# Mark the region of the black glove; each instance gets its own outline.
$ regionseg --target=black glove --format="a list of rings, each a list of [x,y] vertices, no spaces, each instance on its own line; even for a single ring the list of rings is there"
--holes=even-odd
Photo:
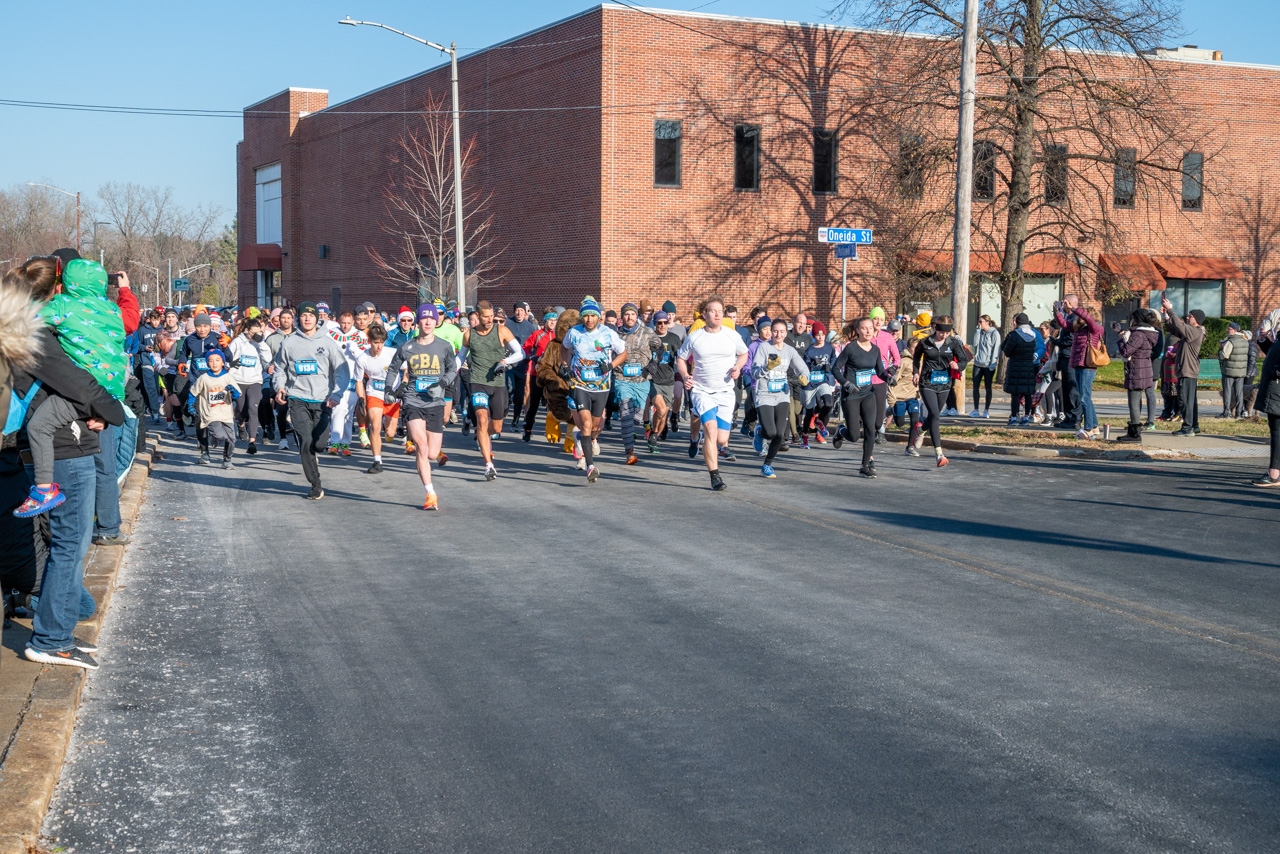
[[[503,362],[499,362],[494,365],[491,371],[492,376],[496,378],[502,376],[505,372],[508,366]]]
[[[402,401],[407,397],[412,383],[412,379],[406,379],[399,384],[393,391],[393,395],[396,400]]]
[[[856,392],[858,388],[856,384],[850,381],[847,381],[842,384],[842,390],[846,396],[851,396]]]
[[[568,380],[572,379],[572,373],[569,364],[562,362],[557,370],[557,374],[561,379]]]

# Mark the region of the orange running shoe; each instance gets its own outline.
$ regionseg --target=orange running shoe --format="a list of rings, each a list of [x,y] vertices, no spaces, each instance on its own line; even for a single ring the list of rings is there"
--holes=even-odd
[[[436,465],[439,467],[444,467],[448,461],[448,456],[442,451],[436,459]]]
[[[437,495],[433,492],[427,494],[426,497],[423,508],[426,511],[438,511],[439,507]]]
[[[639,458],[633,453],[629,453],[627,457],[626,464],[629,465],[634,465],[639,462]]]
[[[406,440],[405,447],[405,454],[416,454],[416,448],[413,442]]]

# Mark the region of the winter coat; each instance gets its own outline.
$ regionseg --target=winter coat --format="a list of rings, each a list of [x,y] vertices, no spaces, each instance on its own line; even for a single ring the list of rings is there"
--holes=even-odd
[[[63,281],[63,292],[54,296],[40,308],[40,316],[49,325],[57,330],[59,344],[75,364],[88,372],[118,401],[124,398],[128,361],[125,351],[126,332],[119,307],[106,298],[106,283],[91,272],[82,276],[71,275],[70,268]],[[86,262],[76,260],[72,265],[80,265]]]
[[[1280,347],[1273,346],[1269,350],[1263,365],[1256,405],[1256,409],[1269,415],[1280,416]]]
[[[993,328],[985,330],[979,329],[975,331],[973,346],[973,363],[974,367],[993,368],[998,364],[1001,348],[1001,344],[998,330]]]
[[[1130,329],[1119,341],[1119,353],[1125,360],[1125,371],[1124,388],[1128,390],[1144,390],[1154,385],[1153,369],[1153,356],[1157,353],[1159,334],[1154,328],[1147,326],[1138,326]]]
[[[572,422],[572,413],[567,404],[567,399],[572,389],[569,381],[559,376],[558,372],[563,360],[562,344],[566,335],[579,321],[579,311],[570,308],[558,316],[554,340],[546,346],[542,358],[538,360],[535,377],[537,382],[542,386],[549,413],[561,422]]]
[[[1220,363],[1222,376],[1232,378],[1240,378],[1246,376],[1247,372],[1249,343],[1240,332],[1230,332],[1220,344]]]
[[[1005,376],[1004,390],[1011,395],[1030,395],[1035,393],[1037,369],[1037,352],[1043,345],[1042,336],[1027,323],[1012,331],[1007,335],[1000,350],[1008,359]]]
[[[1199,326],[1193,327],[1184,320],[1171,314],[1167,321],[1170,333],[1182,339],[1177,347],[1177,374],[1179,378],[1197,378],[1200,370],[1200,350],[1206,335],[1206,330]]]
[[[1101,342],[1104,332],[1102,327],[1083,306],[1077,306],[1072,312],[1074,319],[1068,324],[1068,318],[1059,313],[1057,319],[1064,329],[1073,330],[1069,364],[1071,368],[1084,368],[1086,355],[1090,346],[1096,346]]]

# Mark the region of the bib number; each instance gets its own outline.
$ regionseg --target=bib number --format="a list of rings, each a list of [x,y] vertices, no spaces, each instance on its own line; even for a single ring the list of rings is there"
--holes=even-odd
[[[256,357],[248,356],[243,356],[240,360],[240,366],[243,368],[254,368],[258,366],[258,361]]]
[[[771,393],[779,393],[787,390],[787,381],[784,379],[767,379],[767,391]]]
[[[809,377],[809,383],[821,383],[825,381],[826,375],[825,371],[815,370],[810,372]]]
[[[950,381],[950,375],[949,371],[943,370],[935,370],[930,373],[929,382],[935,385],[947,385]]]
[[[302,376],[311,375],[315,375],[319,373],[319,368],[318,363],[314,360],[299,360],[294,362],[294,368],[295,374]]]
[[[641,374],[641,365],[632,363],[634,364],[626,364],[622,366],[622,373],[624,377],[639,377]]]
[[[214,405],[225,404],[227,401],[227,394],[225,389],[215,391],[211,391],[208,395],[208,402],[210,406]]]
[[[373,391],[381,393],[385,391],[385,380],[372,380],[371,384]]]
[[[474,408],[489,408],[489,395],[486,393],[480,392],[476,392],[471,395],[471,403]]]
[[[863,387],[871,384],[874,374],[874,370],[859,370],[855,372],[854,379],[855,385],[859,387]]]
[[[353,379],[349,381],[348,391],[352,391],[356,390],[356,381]]]
[[[207,371],[208,367],[207,363],[207,359],[202,357],[197,357],[195,360],[195,366],[197,371]]]
[[[414,388],[416,392],[423,393],[427,392],[435,382],[431,378],[421,377],[414,380]]]
[[[581,371],[582,380],[589,382],[599,382],[601,379],[601,371],[599,366],[584,366]]]

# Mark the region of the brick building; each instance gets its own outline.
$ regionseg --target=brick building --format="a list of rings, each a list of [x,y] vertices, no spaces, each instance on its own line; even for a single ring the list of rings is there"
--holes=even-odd
[[[884,33],[692,13],[646,10],[605,4],[459,60],[463,138],[475,146],[467,184],[488,197],[503,276],[478,292],[493,301],[574,304],[587,293],[612,306],[644,297],[675,300],[686,318],[695,299],[716,291],[743,308],[759,304],[773,312],[803,309],[834,319],[842,313],[841,267],[817,236],[819,226],[875,227],[878,242],[849,265],[847,312],[851,317],[878,303],[908,311],[922,300],[943,309],[950,300],[946,292],[903,291],[903,273],[935,283],[950,266],[948,217],[921,218],[909,229],[902,203],[899,135],[880,133],[884,120],[866,108],[869,81],[893,77],[897,64],[884,62]],[[1169,294],[1180,307],[1204,307],[1209,314],[1260,314],[1280,303],[1276,277],[1280,246],[1250,244],[1249,211],[1280,221],[1280,68],[1224,62],[1208,52],[1179,48],[1153,60],[1197,121],[1204,150],[1186,152],[1183,196],[1122,192],[1107,170],[1062,190],[1077,204],[1099,206],[1115,230],[1107,240],[1030,251],[1024,300],[1033,318],[1045,316],[1051,300],[1072,289],[1096,300],[1100,283],[1118,281],[1133,291],[1133,306]],[[334,106],[324,90],[290,88],[244,109],[244,139],[237,148],[241,304],[325,299],[348,307],[367,299],[389,308],[416,300],[408,288],[383,281],[370,259],[370,247],[412,269],[387,232],[386,189],[397,182],[399,140],[423,124],[422,107],[431,98],[448,100],[448,63]],[[944,213],[954,189],[953,166],[944,161],[916,176],[918,208]],[[971,268],[976,275],[999,272],[999,246],[975,237]],[[999,312],[990,286],[972,288],[976,314]],[[926,117],[942,139],[954,134],[953,112]],[[931,41],[922,35],[908,50],[929,50]],[[1102,185],[1111,199],[1089,198]]]

